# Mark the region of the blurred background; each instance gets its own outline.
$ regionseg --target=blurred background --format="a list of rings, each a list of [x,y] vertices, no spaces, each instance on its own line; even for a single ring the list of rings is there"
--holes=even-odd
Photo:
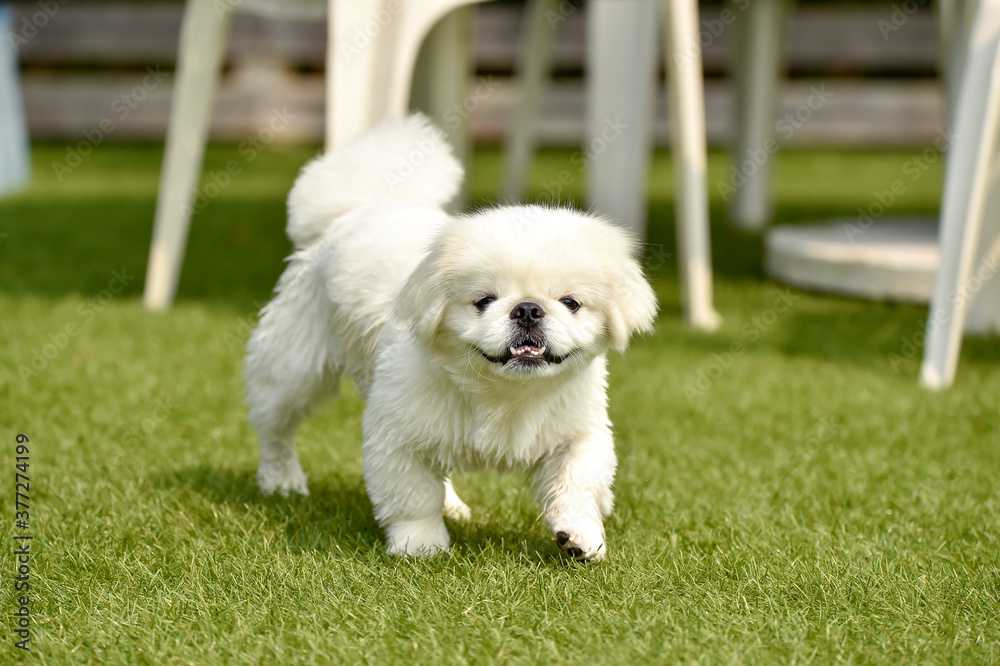
[[[937,80],[939,53],[935,15],[929,2],[914,2],[903,29],[891,30],[895,4],[875,1],[804,0],[793,10],[787,36],[789,82],[782,91],[783,108],[791,111],[808,98],[811,86],[836,80],[836,94],[817,116],[782,142],[787,146],[885,147],[930,144],[943,121],[942,89]],[[144,80],[147,66],[168,74],[175,68],[183,1],[52,0],[15,3],[14,31],[29,37],[18,46],[29,135],[39,141],[78,139],[111,114],[117,121],[108,141],[163,141],[173,85],[155,86],[125,117],[116,100]],[[326,31],[325,23],[274,21],[244,13],[235,14],[225,69],[212,126],[212,140],[238,142],[264,125],[275,106],[287,106],[296,118],[276,140],[286,142],[320,142],[323,136],[324,62]],[[474,142],[503,141],[515,95],[509,83],[515,66],[524,2],[504,0],[474,6],[474,73],[498,84],[468,115]],[[585,115],[584,70],[586,9],[564,12],[557,26],[554,53],[554,80],[546,90],[539,139],[543,146],[578,146],[584,138]],[[712,29],[724,8],[722,1],[700,2],[706,85],[707,134],[710,147],[726,146],[733,136],[733,89],[725,80],[734,31]],[[668,142],[666,95],[658,95],[655,137],[661,146]],[[46,4],[58,9],[51,17],[37,18]]]
[[[610,408],[619,455],[615,513],[607,524],[616,559],[599,567],[564,567],[522,478],[483,474],[456,480],[474,518],[456,529],[453,556],[425,564],[390,564],[364,489],[361,452],[363,402],[350,383],[298,433],[297,447],[311,477],[309,499],[262,498],[254,482],[257,437],[247,421],[241,368],[247,342],[288,258],[285,200],[297,174],[324,146],[326,24],[235,14],[203,161],[198,136],[173,141],[190,154],[163,177],[168,117],[176,104],[177,60],[184,1],[0,0],[0,75],[0,431],[12,505],[15,433],[31,436],[32,523],[41,558],[32,580],[33,648],[45,663],[287,663],[292,655],[308,663],[563,663],[1000,663],[999,345],[995,336],[965,339],[955,385],[942,393],[921,388],[932,287],[939,304],[979,298],[981,331],[1000,329],[1000,254],[1000,180],[986,135],[994,132],[986,97],[1000,98],[1000,0],[809,1],[795,2],[781,40],[788,48],[777,111],[758,114],[780,140],[780,159],[749,160],[739,148],[737,89],[728,76],[736,35],[719,0],[699,3],[708,149],[670,140],[664,56],[658,60],[654,151],[633,131],[601,144],[602,158],[581,159],[581,146],[596,133],[588,118],[587,20],[602,3],[561,1],[540,26],[554,40],[552,76],[543,89],[537,151],[524,175],[524,199],[597,206],[631,185],[646,227],[640,258],[661,303],[656,330],[611,359]],[[505,201],[506,150],[519,100],[515,80],[526,2],[495,1],[471,8],[471,64],[444,112],[469,123],[467,202],[472,207]],[[992,10],[980,43],[965,105],[946,104],[937,9],[978,6]],[[973,280],[936,288],[939,217],[961,233],[972,207],[986,220]],[[852,297],[876,284],[865,247],[885,250],[893,218],[920,218],[925,234],[907,247],[913,271],[886,252],[881,282],[897,290],[868,300]],[[148,300],[159,219],[182,272],[152,309]],[[792,262],[815,247],[774,242],[824,223],[829,244],[855,253],[825,253],[829,290],[816,288],[819,262]],[[755,189],[739,184],[765,163],[774,171],[760,198],[758,225],[740,223],[737,203]],[[687,317],[691,257],[700,257],[704,318]],[[953,146],[945,146],[946,105],[972,118]],[[642,102],[623,94],[595,100],[622,104],[595,115],[610,120]],[[952,347],[957,358],[964,312],[944,311]],[[191,7],[228,9],[262,0],[188,0]],[[623,154],[649,170],[606,169]],[[691,237],[710,228],[711,247],[689,248]],[[750,17],[765,0],[731,0]],[[605,49],[599,64],[642,49]],[[940,251],[973,245],[956,232]],[[970,206],[972,183],[993,202]],[[775,249],[785,252],[785,277],[775,276]],[[635,81],[619,67],[607,80],[626,85]],[[31,140],[31,169],[26,166],[24,120]],[[309,0],[271,0],[286,10]],[[946,147],[951,186],[943,197]]]

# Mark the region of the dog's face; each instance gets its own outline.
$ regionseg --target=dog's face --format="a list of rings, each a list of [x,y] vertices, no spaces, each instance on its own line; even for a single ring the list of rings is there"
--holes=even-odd
[[[470,366],[480,374],[516,378],[552,375],[586,364],[611,348],[623,351],[633,333],[650,329],[656,310],[655,297],[632,254],[633,244],[625,232],[600,218],[570,210],[525,206],[497,208],[453,221],[444,228],[400,296],[396,311],[433,350],[456,370]]]

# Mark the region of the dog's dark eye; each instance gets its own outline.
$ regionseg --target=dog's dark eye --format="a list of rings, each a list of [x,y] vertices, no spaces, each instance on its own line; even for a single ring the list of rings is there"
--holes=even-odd
[[[473,303],[479,312],[483,312],[490,304],[496,301],[495,297],[491,295],[487,295],[482,297],[478,300]]]
[[[567,307],[571,313],[575,313],[580,309],[581,305],[571,297],[565,297],[561,299],[560,298],[560,302]]]

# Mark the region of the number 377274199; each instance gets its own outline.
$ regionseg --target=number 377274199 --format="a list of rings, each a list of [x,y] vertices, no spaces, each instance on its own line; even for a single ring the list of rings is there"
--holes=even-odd
[[[16,478],[15,498],[16,502],[16,519],[18,528],[27,530],[30,517],[29,508],[29,502],[30,480],[28,472],[30,462],[29,437],[24,434],[18,434],[16,438],[15,458]]]

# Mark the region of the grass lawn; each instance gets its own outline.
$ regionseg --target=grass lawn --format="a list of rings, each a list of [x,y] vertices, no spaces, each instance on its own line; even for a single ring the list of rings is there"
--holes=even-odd
[[[58,183],[50,164],[65,157],[64,146],[36,146],[33,187],[0,203],[0,459],[5,469],[0,508],[9,549],[15,529],[15,435],[30,435],[31,659],[43,663],[214,664],[370,662],[721,662],[980,663],[1000,661],[1000,347],[995,340],[967,340],[954,389],[935,395],[917,387],[919,352],[908,345],[921,330],[926,308],[868,303],[797,291],[762,279],[760,238],[730,230],[716,186],[712,186],[717,305],[726,325],[711,336],[690,332],[680,323],[669,157],[658,154],[653,165],[648,265],[663,307],[656,331],[612,362],[611,406],[620,457],[616,511],[607,524],[611,558],[600,565],[577,565],[561,557],[520,479],[486,474],[457,478],[456,487],[475,513],[470,524],[451,524],[453,553],[421,562],[387,557],[363,487],[360,448],[361,403],[350,388],[300,432],[299,451],[313,490],[309,498],[263,498],[253,485],[257,446],[242,403],[241,356],[257,307],[267,299],[290,247],[283,233],[283,198],[312,149],[269,147],[195,217],[177,307],[166,316],[146,313],[140,303],[160,162],[160,147],[104,145]],[[911,153],[787,152],[778,163],[776,202],[779,221],[849,214],[900,177]],[[537,196],[566,169],[564,200],[578,199],[584,182],[565,151],[543,153],[533,176]],[[935,165],[900,196],[893,213],[933,213],[940,197],[940,165]],[[14,648],[14,560],[8,549],[2,569],[0,663],[21,651]],[[487,148],[476,153],[471,189],[473,202],[489,201],[498,188],[500,155]],[[241,157],[233,145],[210,148],[205,174]],[[729,176],[725,155],[710,159],[711,183]],[[744,344],[743,354],[726,356],[734,341]]]

